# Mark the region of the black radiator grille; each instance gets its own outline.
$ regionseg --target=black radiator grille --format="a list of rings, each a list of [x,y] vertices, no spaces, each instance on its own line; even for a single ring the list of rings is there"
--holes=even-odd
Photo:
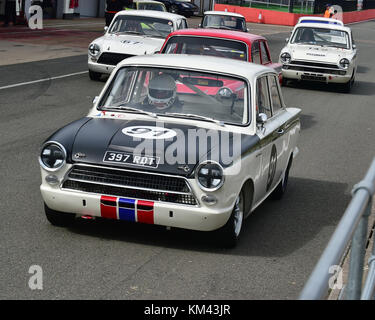
[[[158,201],[174,203],[190,205],[197,205],[195,198],[190,194],[179,194],[164,192],[158,192],[146,190],[132,189],[125,188],[112,186],[102,185],[82,182],[78,181],[68,180],[63,183],[63,188],[72,190],[76,190],[91,193],[95,193],[105,195],[110,195],[123,197],[127,197],[144,200]]]
[[[128,197],[132,197],[140,199],[170,202],[191,204],[196,205],[195,197],[193,196],[186,180],[182,178],[151,174],[128,170],[121,170],[110,168],[79,165],[75,165],[68,174],[66,179],[63,184],[62,188],[77,190],[87,192]]]
[[[339,67],[335,64],[320,63],[316,62],[300,61],[291,61],[290,64],[300,65],[313,67],[328,68],[335,69],[339,69]]]
[[[102,64],[111,65],[116,65],[124,59],[134,56],[133,55],[114,53],[110,53],[104,52],[106,53],[102,53],[98,60],[98,63]]]

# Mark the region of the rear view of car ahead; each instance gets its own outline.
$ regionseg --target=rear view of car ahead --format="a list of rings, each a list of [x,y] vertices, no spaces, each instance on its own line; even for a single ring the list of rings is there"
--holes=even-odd
[[[280,62],[283,65],[282,70],[284,85],[289,79],[300,80],[315,81],[327,83],[333,83],[341,85],[345,92],[350,92],[354,83],[357,64],[357,51],[350,28],[344,26],[342,22],[337,20],[327,18],[305,17],[300,19],[293,31],[290,39],[287,39],[287,45],[281,50],[280,57]]]
[[[152,10],[164,12],[167,12],[167,10],[164,4],[158,1],[144,0],[136,0],[138,1],[133,1],[133,2],[130,6],[131,9],[142,10]]]
[[[240,14],[231,12],[217,11],[206,11],[199,26],[199,27],[204,28],[209,28],[220,29],[240,31],[244,32],[248,32],[248,28],[246,26],[246,21],[244,17]]]
[[[129,11],[121,11],[117,13],[108,29],[102,37],[96,39],[89,45],[88,52],[88,63],[89,75],[92,80],[99,80],[102,74],[110,74],[117,64],[124,59],[137,55],[152,54],[159,51],[169,33],[175,30],[186,28],[187,26],[186,18],[182,16],[165,12],[146,10],[131,10]]]
[[[234,246],[240,236],[243,220],[270,195],[279,200],[286,190],[291,163],[298,150],[296,146],[300,130],[299,109],[285,107],[278,82],[278,76],[272,68],[235,60],[202,56],[161,54],[133,57],[125,60],[117,66],[88,115],[60,129],[46,140],[42,147],[39,159],[41,168],[42,181],[41,190],[47,218],[52,224],[60,226],[70,225],[76,217],[104,218],[204,231],[216,231],[218,241],[225,246]]]
[[[165,3],[164,4],[169,12],[182,15],[186,17],[190,17],[194,15],[195,12],[198,12],[199,8],[196,4],[194,4],[192,0],[158,0],[163,3]]]
[[[269,50],[267,39],[261,36],[248,33],[218,29],[206,29],[200,28],[198,29],[185,29],[172,32],[167,38],[161,50],[161,53],[174,54],[189,54],[214,56],[245,61],[256,63],[273,68],[279,75],[281,81],[281,64],[272,62]]]

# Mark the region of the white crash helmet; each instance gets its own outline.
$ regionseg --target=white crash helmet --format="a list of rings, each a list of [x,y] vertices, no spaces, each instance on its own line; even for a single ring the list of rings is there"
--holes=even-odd
[[[148,89],[148,103],[156,107],[157,109],[162,110],[171,107],[175,101],[176,97],[176,84],[174,78],[166,74],[162,74],[155,77],[149,82]]]

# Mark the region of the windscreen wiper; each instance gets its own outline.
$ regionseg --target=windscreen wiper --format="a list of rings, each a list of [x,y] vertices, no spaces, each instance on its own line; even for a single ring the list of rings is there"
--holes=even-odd
[[[158,118],[157,114],[152,112],[145,111],[140,109],[129,107],[127,107],[123,105],[118,105],[120,106],[111,106],[106,108],[109,109],[113,109],[127,111],[131,111],[135,113],[144,114],[154,118]]]
[[[185,117],[187,117],[204,120],[209,121],[215,123],[220,126],[225,126],[224,122],[222,121],[217,120],[212,118],[199,115],[194,114],[176,113],[172,113],[167,112],[165,115]]]

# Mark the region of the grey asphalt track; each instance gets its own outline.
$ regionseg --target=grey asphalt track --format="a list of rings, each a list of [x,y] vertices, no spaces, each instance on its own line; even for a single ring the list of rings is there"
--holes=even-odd
[[[41,180],[37,158],[42,142],[58,128],[86,114],[94,97],[99,93],[105,82],[91,82],[87,74],[8,89],[0,91],[0,299],[296,299],[350,200],[351,187],[362,178],[375,154],[375,34],[375,20],[351,25],[359,51],[359,64],[355,87],[351,94],[339,93],[331,86],[298,84],[283,89],[286,105],[302,108],[302,129],[299,145],[300,153],[293,164],[287,195],[280,201],[266,200],[244,224],[240,243],[234,250],[219,249],[207,234],[182,230],[167,231],[162,227],[107,221],[81,221],[69,228],[52,227],[45,218],[39,187]],[[86,55],[0,67],[0,86],[86,70]],[[30,266],[35,264],[43,268],[43,290],[30,290],[28,286]],[[277,58],[288,32],[279,32],[276,25],[273,33],[268,35],[273,58]]]

